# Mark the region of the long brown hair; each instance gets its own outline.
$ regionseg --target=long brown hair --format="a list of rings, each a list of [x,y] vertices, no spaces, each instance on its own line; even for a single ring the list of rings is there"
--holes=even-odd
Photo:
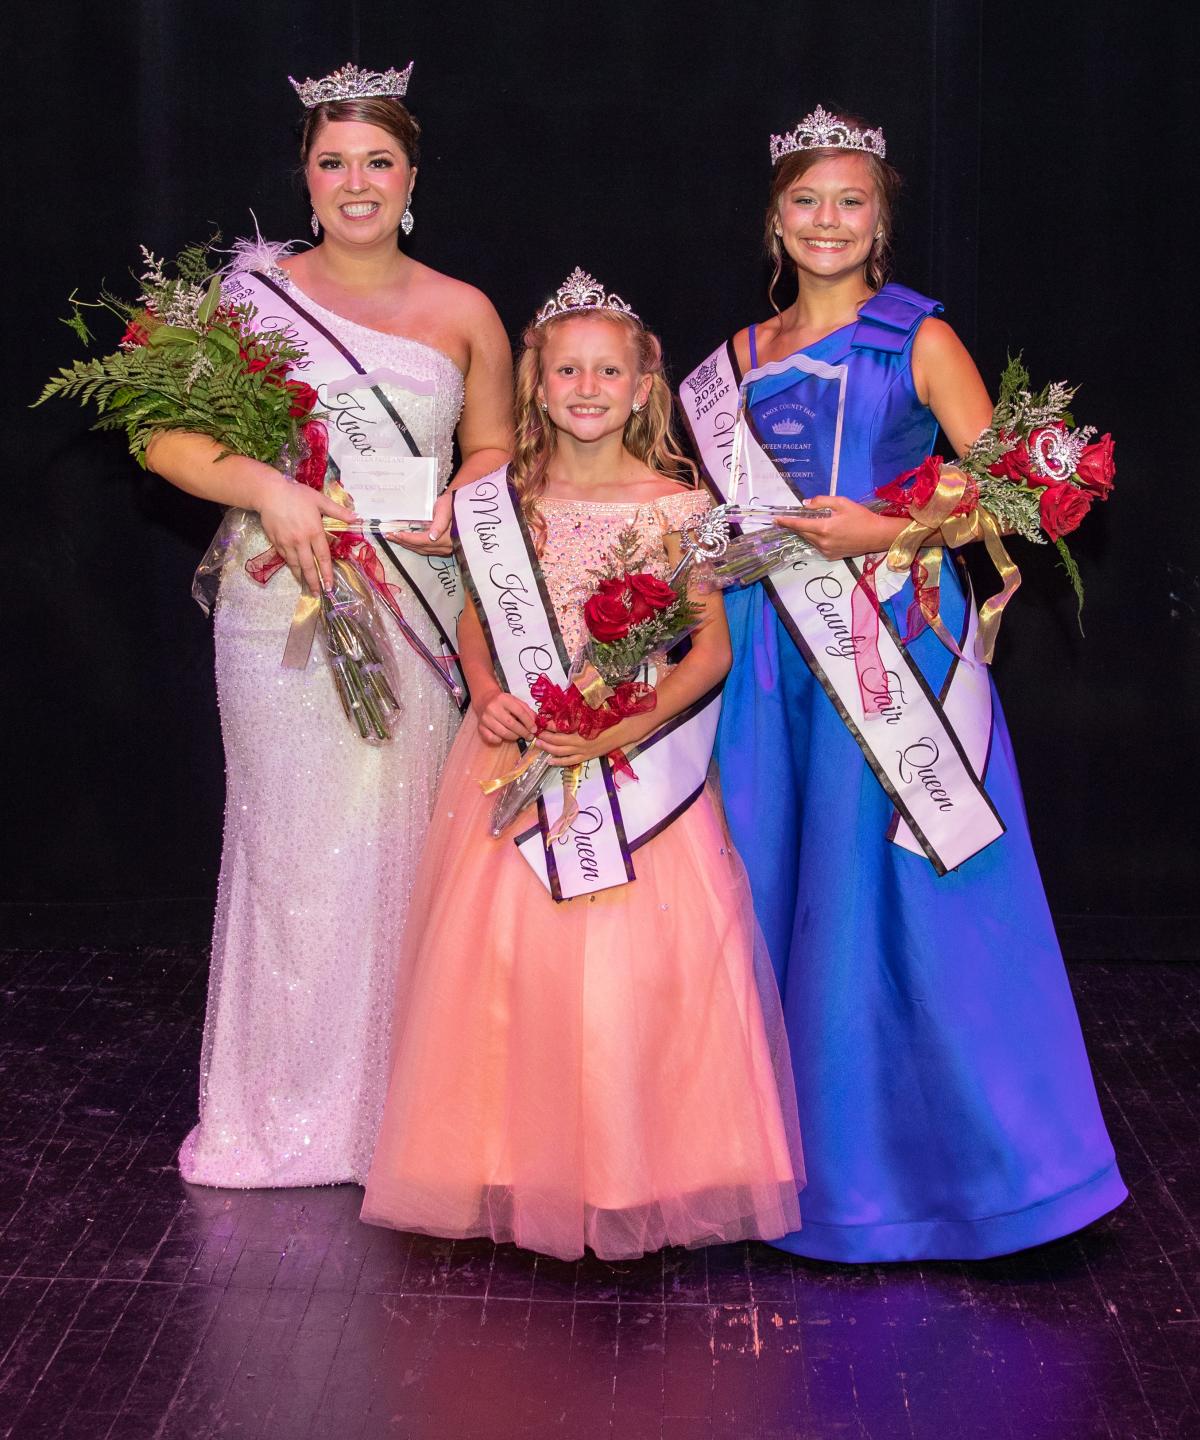
[[[779,217],[779,202],[784,193],[819,161],[852,153],[862,153],[867,162],[879,204],[879,237],[875,242],[865,267],[865,280],[872,290],[879,290],[890,276],[895,217],[902,181],[899,171],[869,151],[858,152],[835,148],[821,148],[792,152],[781,157],[774,166],[764,226],[764,244],[774,269],[767,293],[773,308],[779,314],[779,306],[775,298],[775,288],[783,273],[784,252],[781,240],[775,230]],[[834,119],[852,129],[865,129],[868,125],[861,118],[845,112],[836,112]]]
[[[521,502],[522,512],[539,537],[545,532],[537,503],[546,486],[548,469],[556,447],[556,429],[537,401],[537,390],[541,380],[541,353],[551,332],[561,322],[578,317],[578,313],[557,316],[542,324],[529,324],[522,338],[522,350],[516,366],[513,476]],[[629,416],[624,429],[623,444],[631,454],[655,472],[692,486],[699,482],[696,466],[681,450],[672,435],[673,397],[664,374],[662,348],[658,337],[631,318],[616,311],[602,310],[585,312],[626,328],[634,342],[639,376],[652,376],[650,393],[642,410]]]

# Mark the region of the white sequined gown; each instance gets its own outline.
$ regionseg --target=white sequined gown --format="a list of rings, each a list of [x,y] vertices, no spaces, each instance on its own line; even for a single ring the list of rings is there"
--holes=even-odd
[[[264,588],[245,575],[244,560],[268,546],[256,522],[222,577],[215,617],[216,673],[227,773],[226,815],[201,1066],[199,1122],[180,1149],[180,1172],[187,1182],[224,1187],[277,1187],[363,1181],[367,1173],[387,1086],[393,979],[413,881],[442,764],[458,723],[457,708],[394,629],[390,632],[402,684],[403,726],[390,744],[369,747],[348,726],[318,647],[304,672],[279,665],[299,585],[284,569]],[[297,298],[370,369],[386,365],[437,385],[417,406],[407,397],[405,418],[423,453],[437,455],[443,482],[450,473],[452,437],[463,402],[463,376],[448,356],[420,343],[370,330],[328,312],[297,292]],[[414,600],[404,607],[407,620],[436,652],[436,634]]]

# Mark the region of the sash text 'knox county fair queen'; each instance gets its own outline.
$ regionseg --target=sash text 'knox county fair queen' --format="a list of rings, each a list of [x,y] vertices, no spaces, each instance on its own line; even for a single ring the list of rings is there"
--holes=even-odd
[[[861,749],[868,764],[897,809],[887,838],[928,858],[940,874],[955,868],[1005,832],[982,783],[990,725],[990,691],[985,666],[958,662],[941,696],[935,695],[906,650],[886,610],[881,609],[878,646],[891,700],[879,713],[865,715],[855,663],[857,641],[852,603],[860,572],[855,563],[812,554],[762,582],[781,621]],[[739,384],[732,348],[725,344],[685,380],[681,389],[683,408],[711,485],[722,501],[792,507],[803,501],[807,465],[814,469],[808,493],[836,493],[840,433],[849,368],[797,356],[752,370]],[[772,459],[755,431],[745,403],[745,388],[757,382],[774,402],[781,459]]]

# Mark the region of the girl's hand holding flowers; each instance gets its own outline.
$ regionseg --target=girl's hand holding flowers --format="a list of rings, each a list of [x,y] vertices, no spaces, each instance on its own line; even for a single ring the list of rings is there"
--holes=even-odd
[[[542,731],[535,742],[536,747],[544,752],[552,765],[568,768],[583,764],[602,755],[608,755],[634,745],[655,727],[657,721],[653,716],[647,721],[641,716],[631,716],[589,740],[576,733],[559,734],[549,730]]]
[[[535,733],[535,714],[528,704],[497,686],[491,694],[475,705],[479,733],[485,743],[494,746],[533,738]]]

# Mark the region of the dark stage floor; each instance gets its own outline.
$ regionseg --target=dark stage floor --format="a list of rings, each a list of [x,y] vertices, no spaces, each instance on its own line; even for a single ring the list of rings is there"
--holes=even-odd
[[[1010,1259],[985,1263],[847,1269],[804,1263],[759,1245],[663,1254],[632,1265],[562,1264],[486,1243],[452,1244],[359,1226],[356,1188],[236,1193],[184,1189],[174,1171],[174,1148],[192,1120],[205,965],[197,953],[18,953],[4,956],[2,1235],[0,1246],[0,1436],[300,1440],[456,1440],[543,1437],[684,1440],[705,1436],[1029,1440],[1200,1436],[1200,1249],[1194,1217],[1200,1209],[1200,1109],[1194,1091],[1200,970],[1192,965],[1080,964],[1072,971],[1105,1107],[1133,1198],[1118,1214],[1083,1235]]]

